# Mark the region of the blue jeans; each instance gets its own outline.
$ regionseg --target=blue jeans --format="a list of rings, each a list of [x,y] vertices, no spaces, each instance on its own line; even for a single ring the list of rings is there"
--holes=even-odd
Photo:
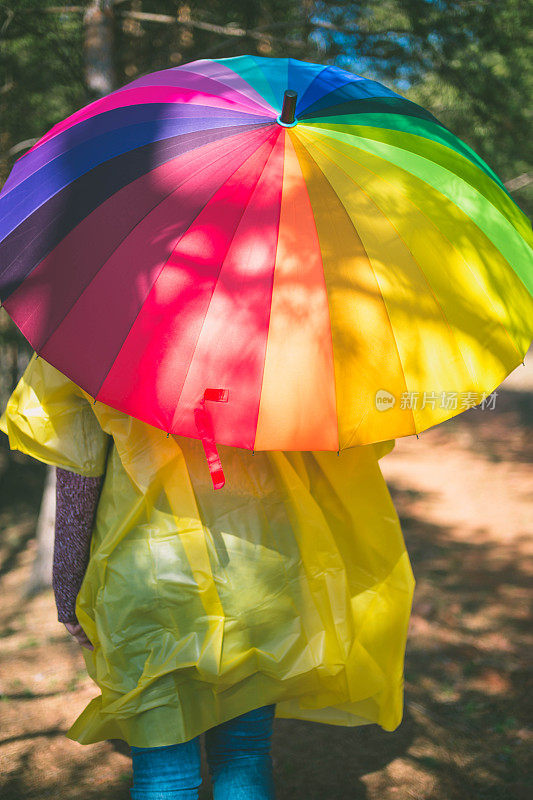
[[[205,732],[205,746],[209,770],[212,779],[214,800],[273,800],[275,796],[270,751],[275,704],[258,708],[211,728]],[[132,800],[198,800],[198,791],[201,784],[201,760],[200,735],[193,739],[176,745],[144,748],[131,746],[133,777]]]

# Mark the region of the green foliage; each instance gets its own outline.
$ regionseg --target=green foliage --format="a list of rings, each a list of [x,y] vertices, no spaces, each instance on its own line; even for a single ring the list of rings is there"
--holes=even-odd
[[[352,44],[352,49],[346,47],[342,65],[380,81],[431,111],[446,126],[480,155],[504,182],[531,170],[532,153],[531,124],[533,74],[530,53],[533,5],[516,0],[364,0],[364,2],[337,2],[338,22],[354,30],[354,34],[327,33],[325,38]],[[515,200],[530,216],[533,211],[533,183],[516,191]],[[322,10],[333,7],[328,3],[319,3]],[[357,53],[353,63],[352,53]]]
[[[334,63],[381,81],[431,110],[444,124],[476,150],[505,181],[527,171],[531,162],[531,114],[532,72],[528,46],[533,12],[531,4],[516,0],[380,0],[324,2],[290,0],[191,0],[185,4],[172,0],[116,0],[112,3],[116,80],[118,87],[145,73],[205,57],[225,57],[248,53],[273,56],[288,56],[325,63]],[[39,137],[57,122],[94,99],[86,87],[84,77],[84,14],[75,10],[60,12],[58,0],[19,0],[0,9],[2,87],[0,97],[2,115],[0,181],[5,180],[16,158],[30,145],[18,149],[21,143]],[[202,23],[261,33],[263,38],[246,35],[230,36],[201,28]],[[135,18],[137,13],[167,16],[166,21]],[[520,189],[517,201],[529,205],[525,199],[528,189]],[[82,10],[90,4],[86,1],[77,6]]]
[[[1,124],[0,141],[2,156],[0,163],[0,182],[6,179],[14,162],[33,142],[23,148],[12,151],[19,143],[39,138],[57,122],[89,101],[84,82],[83,67],[83,32],[79,14],[45,13],[45,8],[51,5],[50,0],[17,0],[13,8],[3,7],[0,11],[0,36],[2,43],[0,62],[0,110]]]

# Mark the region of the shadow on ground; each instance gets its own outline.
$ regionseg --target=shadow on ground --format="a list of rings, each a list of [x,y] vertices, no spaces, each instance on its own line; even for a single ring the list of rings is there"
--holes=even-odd
[[[388,483],[399,516],[417,581],[406,659],[406,704],[403,722],[392,734],[373,726],[350,728],[290,720],[276,720],[273,747],[278,800],[391,800],[472,800],[524,800],[529,797],[527,767],[532,737],[526,725],[531,716],[525,643],[529,634],[530,562],[526,535],[499,540],[472,521],[472,538],[459,540],[451,527],[433,524],[412,511],[417,501],[425,498],[418,486],[401,487]],[[82,796],[87,800],[128,800],[131,782],[128,746],[116,740],[82,748],[64,737],[68,724],[96,692],[84,673],[82,656],[55,620],[52,592],[21,600],[33,557],[34,529],[45,474],[43,466],[22,455],[7,451],[5,437],[0,435],[0,495],[6,499],[0,511],[0,579],[4,602],[0,618],[2,690],[0,756],[2,762],[1,795],[4,800],[68,800]],[[468,430],[472,451],[480,461],[503,461],[525,470],[532,457],[527,438],[533,422],[532,394],[507,390],[500,398],[497,412],[470,411],[439,426],[433,442],[451,442]],[[204,800],[211,796],[207,780],[200,797]]]

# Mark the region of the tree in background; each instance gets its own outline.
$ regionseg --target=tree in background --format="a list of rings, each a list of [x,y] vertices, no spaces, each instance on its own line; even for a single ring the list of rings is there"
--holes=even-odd
[[[505,182],[520,179],[509,187],[526,213],[533,211],[533,183],[527,173],[531,163],[531,116],[532,72],[528,38],[533,16],[533,6],[520,0],[324,0],[192,0],[94,0],[76,5],[62,5],[55,0],[5,0],[0,12],[1,64],[0,108],[2,121],[0,136],[0,183],[6,178],[16,159],[55,123],[105,93],[145,73],[201,58],[220,58],[244,54],[294,58],[339,66],[378,80],[424,106],[483,157]]]

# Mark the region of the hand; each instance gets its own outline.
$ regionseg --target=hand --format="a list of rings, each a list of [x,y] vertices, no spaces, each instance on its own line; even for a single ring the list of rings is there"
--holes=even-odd
[[[87,648],[85,649],[94,650],[94,647],[90,641],[79,623],[73,623],[67,622],[62,624],[64,624],[67,630],[78,642],[81,646]]]

